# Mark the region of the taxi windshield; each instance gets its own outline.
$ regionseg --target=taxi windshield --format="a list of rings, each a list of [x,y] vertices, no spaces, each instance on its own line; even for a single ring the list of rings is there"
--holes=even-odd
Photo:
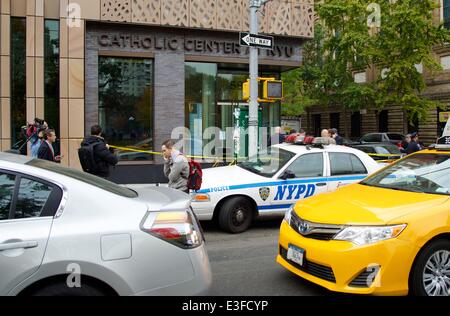
[[[364,180],[361,184],[365,185],[392,189],[396,190],[435,194],[450,195],[450,155],[444,154],[416,154],[394,164],[377,174]]]
[[[279,170],[295,156],[295,153],[275,147],[270,147],[266,150],[260,151],[256,157],[248,159],[238,164],[238,166],[249,171],[265,177],[271,177],[275,175]]]

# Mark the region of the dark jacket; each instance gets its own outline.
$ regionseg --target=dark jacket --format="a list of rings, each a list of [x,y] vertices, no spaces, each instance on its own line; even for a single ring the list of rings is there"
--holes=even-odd
[[[106,143],[104,139],[100,137],[94,136],[88,136],[83,140],[82,145],[88,145],[95,144],[94,149],[94,158],[96,165],[96,171],[92,174],[105,178],[109,177],[110,173],[110,166],[115,166],[118,162],[118,158],[106,147]]]
[[[38,152],[38,158],[44,160],[55,162],[55,159],[54,154],[47,141],[43,141],[40,146]]]
[[[336,135],[335,140],[337,145],[343,145],[344,143],[344,141],[342,137],[338,135]]]
[[[416,152],[421,150],[421,148],[417,142],[413,141],[411,141],[408,145],[406,149],[406,152],[408,155]]]

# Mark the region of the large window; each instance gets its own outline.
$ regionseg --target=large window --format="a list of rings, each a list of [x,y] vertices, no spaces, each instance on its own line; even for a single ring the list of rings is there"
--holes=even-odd
[[[203,133],[206,128],[216,126],[217,113],[216,108],[216,87],[217,65],[213,63],[200,63],[188,62],[185,67],[185,88],[186,112],[185,114],[186,126],[190,129],[191,135],[188,146],[184,151],[192,155],[201,156],[203,153]]]
[[[362,115],[359,113],[361,112],[354,112],[351,116],[351,137],[360,137],[361,135],[361,127]]]
[[[55,20],[45,20],[44,43],[44,55],[45,69],[44,67],[45,75],[44,79],[45,81],[44,89],[45,99],[45,106],[44,111],[45,115],[45,119],[51,128],[55,129],[57,135],[60,135],[59,117],[60,113],[59,102],[59,44],[59,21]],[[59,142],[54,144],[55,154],[59,154],[60,150],[59,146]]]
[[[20,149],[20,153],[26,155],[26,147],[24,144],[26,138],[23,127],[27,124],[26,117],[26,18],[11,18],[11,133],[12,149]]]
[[[122,149],[119,153],[119,160],[124,161],[139,161],[152,160],[153,156],[144,152],[153,150],[153,101],[154,97],[153,80],[153,63],[151,59],[107,57],[100,56],[99,61],[99,123],[102,127],[109,144],[140,150],[142,152],[134,152]]]
[[[187,148],[183,148],[183,152],[197,156],[203,156],[203,146],[215,138],[203,140],[205,130],[210,127],[218,127],[221,131],[221,139],[217,143],[229,147],[227,152],[213,151],[213,155],[219,156],[223,154],[229,158],[233,156],[246,157],[247,153],[248,136],[245,132],[248,124],[248,104],[243,99],[242,86],[249,76],[246,67],[233,65],[196,62],[185,62],[185,91],[186,96],[185,113],[186,126],[190,131],[191,136]],[[259,109],[259,126],[264,127],[280,126],[280,102],[276,103],[261,103]],[[236,126],[239,126],[241,131],[239,139],[239,150],[234,142],[232,133],[226,134]],[[261,77],[272,77],[279,78],[279,74],[261,72]],[[259,135],[260,144],[263,144],[264,135],[261,129]]]
[[[388,110],[382,110],[384,111],[380,111],[378,115],[378,131],[381,132],[388,132],[388,121],[389,117]]]
[[[340,113],[330,113],[330,124],[331,128],[336,128],[338,131],[340,127]]]
[[[450,0],[443,0],[443,12],[444,26],[448,29],[450,29]]]

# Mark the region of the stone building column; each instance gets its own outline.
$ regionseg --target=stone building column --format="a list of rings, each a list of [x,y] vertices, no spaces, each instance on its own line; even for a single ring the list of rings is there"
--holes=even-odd
[[[10,0],[1,0],[0,5],[0,150],[4,151],[11,149],[11,125],[10,120],[11,113],[10,106],[10,64],[10,22],[11,4]]]
[[[26,91],[26,117],[29,122],[33,121],[35,117],[44,118],[44,0],[27,0],[26,7]]]
[[[68,20],[68,0],[60,0],[60,124],[61,150],[63,157],[61,164],[81,169],[78,157],[78,149],[82,140],[85,135],[84,121],[85,117],[85,109],[84,105],[85,99],[84,58],[85,60],[85,20],[81,18],[83,15],[83,9],[81,12],[80,22],[77,26],[76,20]]]

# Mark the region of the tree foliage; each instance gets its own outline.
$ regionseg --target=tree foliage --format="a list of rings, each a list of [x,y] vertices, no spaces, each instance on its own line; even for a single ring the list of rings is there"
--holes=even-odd
[[[433,10],[438,7],[435,0],[379,0],[380,16],[371,5],[374,0],[324,0],[316,4],[316,13],[319,17],[314,38],[304,46],[304,63],[300,68],[285,74],[286,88],[285,112],[297,111],[297,115],[302,113],[306,107],[315,104],[331,106],[343,106],[347,109],[354,110],[373,105],[380,110],[390,104],[401,105],[411,120],[415,118],[423,120],[429,108],[439,106],[438,102],[427,99],[421,95],[426,86],[424,77],[415,67],[421,63],[424,69],[433,72],[441,68],[433,57],[433,47],[445,44],[450,39],[449,32],[442,25],[436,26],[433,22]],[[377,68],[377,76],[375,80],[364,83],[355,83],[354,73],[372,68]],[[377,22],[381,23],[375,27],[368,27],[368,21]]]

